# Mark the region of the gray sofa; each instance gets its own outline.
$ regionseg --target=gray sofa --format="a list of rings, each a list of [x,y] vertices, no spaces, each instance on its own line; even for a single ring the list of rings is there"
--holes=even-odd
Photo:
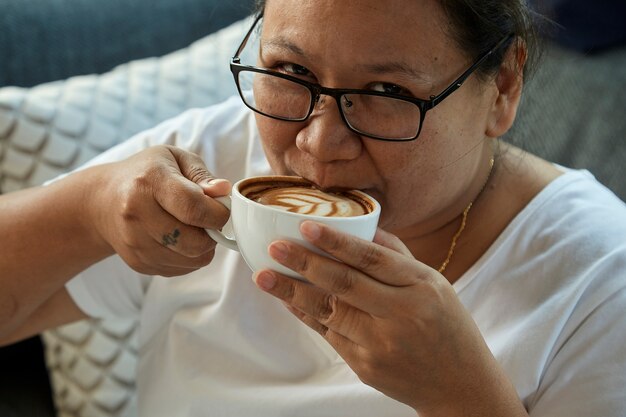
[[[622,46],[591,55],[585,55],[548,42],[542,63],[534,77],[528,81],[516,121],[512,130],[506,135],[505,139],[523,148],[554,162],[570,167],[587,169],[626,202],[626,93],[626,47]]]
[[[9,85],[26,87],[83,74],[102,74],[120,64],[146,57],[159,56],[175,51],[249,13],[253,1],[226,2],[203,0],[114,0],[103,2],[88,0],[41,0],[25,3],[21,0],[6,0],[0,5],[0,51],[0,87]],[[621,45],[589,56],[548,42],[543,64],[533,79],[528,82],[519,115],[514,127],[504,139],[565,166],[588,169],[622,198],[626,199],[626,97],[626,48]],[[50,362],[45,362],[39,338],[34,339],[6,348],[0,348],[0,416],[56,416],[47,372]],[[9,184],[2,176],[2,169],[12,143],[3,143],[2,120],[0,116],[0,184]],[[130,66],[118,73],[131,80],[139,79],[146,66]],[[77,89],[86,80],[81,78],[62,86],[63,91]],[[0,90],[0,111],[3,97],[15,97]],[[40,118],[35,121],[41,124],[51,123]],[[21,97],[27,93],[20,90],[17,95]],[[16,113],[19,105],[9,111]],[[60,165],[51,164],[58,170]]]
[[[218,0],[108,0],[104,1],[82,0],[2,0],[0,6],[0,86],[12,85],[28,87],[47,82],[84,74],[103,73],[119,65],[135,59],[162,55],[184,47],[196,40],[217,30],[251,12],[253,0],[226,1]]]

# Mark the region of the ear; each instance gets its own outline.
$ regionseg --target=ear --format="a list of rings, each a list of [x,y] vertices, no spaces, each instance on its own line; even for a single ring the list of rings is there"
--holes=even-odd
[[[509,48],[495,78],[495,83],[497,90],[497,97],[493,103],[486,132],[486,135],[490,137],[497,137],[501,136],[509,130],[514,122],[521,97],[523,85],[523,71],[527,55],[526,47],[523,41],[519,40],[512,44]]]

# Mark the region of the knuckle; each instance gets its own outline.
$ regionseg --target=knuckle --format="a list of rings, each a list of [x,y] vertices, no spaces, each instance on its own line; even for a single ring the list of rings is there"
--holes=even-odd
[[[319,325],[321,326],[318,326],[317,331],[324,339],[328,338],[329,334],[329,328],[323,325]]]
[[[184,223],[192,225],[196,225],[201,224],[203,220],[206,220],[206,213],[205,206],[200,199],[192,198],[185,198],[184,196],[180,196],[183,197],[177,200],[180,201],[185,201],[184,205],[181,209],[181,219]]]
[[[289,302],[293,301],[297,296],[297,292],[295,284],[290,279],[284,280],[284,285],[279,285],[280,297],[282,299]]]
[[[376,266],[380,265],[382,258],[382,253],[376,245],[371,244],[366,246],[366,248],[363,252],[360,260],[360,264],[363,268],[369,270],[376,267]]]
[[[335,294],[340,296],[345,295],[352,291],[355,285],[356,278],[355,275],[355,271],[351,268],[347,267],[343,267],[341,274],[331,281],[331,291]]]
[[[211,254],[214,254],[217,244],[209,236],[204,230],[199,230],[199,233],[203,236],[199,239],[195,248],[195,252],[196,256],[200,257],[202,256],[206,257]]]
[[[305,316],[302,321],[323,337],[326,338],[330,334],[329,332],[329,328],[323,324],[320,320],[314,317],[310,316]]]
[[[139,220],[140,204],[139,200],[133,192],[127,191],[121,196],[119,206],[119,214],[122,219],[126,222],[134,222]]]
[[[141,261],[139,257],[132,254],[122,258],[126,264],[133,270],[142,274],[151,275],[153,271],[145,263]]]
[[[299,272],[303,275],[306,276],[310,270],[311,268],[311,261],[308,255],[304,254],[299,257],[299,263],[297,267]]]
[[[163,171],[164,167],[160,163],[156,163],[147,166],[137,173],[131,180],[132,188],[142,191],[149,189],[163,176]]]
[[[335,253],[341,250],[347,244],[346,237],[344,236],[339,235],[335,234],[331,234],[328,238],[327,242],[328,248],[328,249],[331,253]],[[326,236],[323,237],[326,238]]]
[[[336,319],[338,302],[337,297],[331,294],[329,294],[324,297],[318,307],[319,309],[317,313],[319,320],[323,323],[327,324],[332,322]]]
[[[187,178],[191,181],[197,183],[201,182],[201,181],[213,178],[209,172],[205,169],[203,165],[201,167],[195,164],[190,167],[186,173]],[[193,156],[194,162],[198,163],[201,162],[200,158],[194,154]]]
[[[378,377],[380,370],[382,361],[376,356],[370,353],[370,354],[365,355],[359,363],[358,368],[357,374],[360,380],[367,385],[371,385],[375,383],[379,379]]]
[[[215,250],[212,250],[197,257],[193,259],[192,267],[199,268],[203,267],[211,263],[213,259],[215,254]]]

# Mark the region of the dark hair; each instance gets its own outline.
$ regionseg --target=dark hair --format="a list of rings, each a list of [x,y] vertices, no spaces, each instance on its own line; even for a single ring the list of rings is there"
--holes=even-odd
[[[541,19],[539,15],[529,7],[527,0],[439,0],[441,5],[449,20],[451,31],[449,35],[462,50],[466,51],[471,57],[476,57],[489,50],[500,40],[512,33],[516,35],[512,43],[517,53],[522,52],[526,54],[526,63],[524,67],[524,75],[528,76],[535,68],[541,52],[540,43],[537,28]],[[502,63],[508,48],[501,48],[488,58],[478,71],[478,75],[487,76],[495,74]]]
[[[537,27],[540,21],[540,16],[529,7],[526,0],[438,0],[450,22],[450,31],[449,35],[457,44],[461,50],[465,51],[473,59],[488,51],[501,40],[511,33],[517,35],[511,42],[517,53],[522,52],[526,54],[526,63],[524,67],[524,74],[526,78],[534,70],[540,55],[540,45]],[[477,71],[476,75],[486,78],[495,74],[502,63],[508,47],[503,47],[490,56]],[[267,0],[256,0],[256,13],[262,13]]]

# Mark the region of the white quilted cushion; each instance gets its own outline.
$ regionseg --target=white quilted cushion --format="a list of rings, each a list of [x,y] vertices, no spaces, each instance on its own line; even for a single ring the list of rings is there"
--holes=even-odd
[[[216,103],[237,92],[227,64],[249,26],[250,20],[246,19],[202,39],[186,48],[162,57],[139,60],[118,67],[106,74],[75,77],[68,80],[45,84],[30,89],[6,87],[0,89],[0,192],[4,193],[40,184],[87,161],[102,151],[140,131],[150,127],[191,107],[202,107]],[[136,415],[134,376],[137,355],[135,322],[126,320],[108,321],[91,320],[77,323],[46,332],[44,338],[57,409],[60,417],[78,416],[82,417],[119,416],[127,417]]]

